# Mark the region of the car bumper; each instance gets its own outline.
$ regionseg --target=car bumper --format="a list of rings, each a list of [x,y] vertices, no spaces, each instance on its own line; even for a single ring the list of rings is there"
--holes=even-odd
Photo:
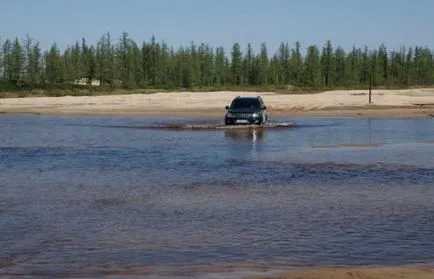
[[[225,123],[228,124],[242,125],[257,124],[261,123],[261,117],[259,116],[257,117],[240,118],[234,117],[225,117]]]

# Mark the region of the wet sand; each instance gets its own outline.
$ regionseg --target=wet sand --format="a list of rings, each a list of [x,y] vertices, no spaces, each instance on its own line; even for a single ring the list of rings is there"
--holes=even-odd
[[[423,89],[391,90],[374,90],[372,94],[373,103],[369,104],[366,90],[341,90],[310,94],[280,94],[269,92],[232,92],[228,91],[216,92],[187,92],[165,93],[120,95],[47,97],[8,98],[0,100],[0,113],[60,114],[67,115],[134,115],[171,116],[220,116],[224,114],[224,107],[229,104],[235,96],[252,96],[261,95],[268,108],[270,117],[297,116],[357,116],[394,117],[398,116],[415,117],[434,117],[434,88],[425,88]]]
[[[403,279],[430,279],[434,278],[434,269],[426,267],[413,268],[409,267],[368,267],[362,268],[334,268],[314,269],[306,271],[292,271],[277,275],[268,276],[256,276],[244,277],[247,279],[270,279],[274,278],[285,279],[359,279],[394,279],[398,278]]]

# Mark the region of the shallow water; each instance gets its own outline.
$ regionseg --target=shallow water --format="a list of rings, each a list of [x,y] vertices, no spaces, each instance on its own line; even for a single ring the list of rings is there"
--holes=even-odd
[[[278,121],[294,121],[298,126],[285,129],[210,130],[146,129],[151,125],[221,123],[220,119],[174,118],[7,116],[0,116],[0,276],[56,277],[60,276],[91,277],[102,275],[189,275],[209,271],[225,271],[237,266],[252,270],[266,266],[301,266],[383,264],[391,265],[430,262],[434,256],[434,119],[420,119],[289,118]]]

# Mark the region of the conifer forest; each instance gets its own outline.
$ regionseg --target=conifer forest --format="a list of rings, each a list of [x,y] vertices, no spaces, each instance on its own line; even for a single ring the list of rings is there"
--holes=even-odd
[[[235,88],[286,88],[290,87],[331,89],[336,88],[367,88],[370,82],[374,87],[398,87],[429,86],[434,85],[434,53],[432,49],[420,46],[403,46],[399,49],[390,50],[382,43],[378,48],[356,47],[346,50],[327,41],[323,46],[311,45],[302,47],[299,42],[290,43],[284,42],[276,49],[270,50],[265,42],[258,46],[234,44],[231,49],[227,50],[220,46],[212,46],[205,43],[184,45],[175,47],[167,45],[164,41],[156,41],[155,36],[144,42],[135,42],[126,32],[115,38],[109,33],[104,34],[95,45],[90,44],[84,39],[74,42],[62,51],[54,42],[49,49],[41,49],[39,42],[28,35],[23,38],[0,39],[0,91],[44,89],[54,88],[58,89],[71,88],[78,86],[90,87],[96,80],[100,91],[117,88],[131,89],[212,90]]]

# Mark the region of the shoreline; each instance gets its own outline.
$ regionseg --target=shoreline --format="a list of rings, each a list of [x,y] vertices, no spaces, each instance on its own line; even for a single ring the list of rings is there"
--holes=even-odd
[[[380,265],[333,266],[297,266],[285,265],[283,262],[279,264],[269,264],[262,262],[257,263],[211,263],[207,265],[190,266],[185,264],[180,265],[178,264],[158,266],[136,267],[125,269],[114,269],[101,271],[105,277],[141,278],[142,276],[168,278],[176,278],[188,276],[196,278],[217,278],[240,279],[358,279],[362,278],[377,279],[434,279],[434,268],[433,264],[424,263],[416,264],[405,264],[396,266]],[[89,274],[85,271],[81,275],[86,276]]]
[[[358,279],[362,278],[377,279],[434,279],[434,266],[430,264],[418,264],[394,266],[338,266],[316,267],[302,267],[268,266],[261,264],[257,266],[253,264],[241,265],[234,264],[218,265],[211,264],[206,266],[194,267],[192,268],[187,265],[177,266],[176,264],[171,266],[143,267],[132,267],[127,269],[109,268],[106,270],[99,270],[97,274],[102,274],[108,278],[141,278],[145,277],[158,278],[186,278],[187,275],[193,278],[206,278],[249,279]],[[0,266],[0,276],[28,276],[35,275],[34,272],[18,269],[13,270],[15,265]],[[66,273],[64,275],[83,278],[90,278],[95,276],[95,271],[87,270],[82,270],[71,274]],[[45,276],[51,273],[44,273]],[[7,269],[12,267],[12,271]]]
[[[18,108],[0,109],[0,117],[3,115],[37,115],[60,116],[98,116],[102,117],[117,116],[124,117],[122,116],[165,117],[219,117],[223,118],[226,110],[212,109],[151,109],[145,110],[130,108],[132,109],[100,109],[96,108],[82,109],[79,108],[62,110],[61,108],[51,107],[45,107],[41,108]],[[348,107],[312,110],[286,110],[278,109],[274,110],[270,109],[268,113],[270,119],[274,118],[289,117],[361,117],[392,118],[434,118],[434,108],[419,108],[399,107],[373,108],[368,106],[358,108]]]
[[[83,96],[46,97],[32,97],[0,99],[0,114],[72,115],[81,116],[180,116],[224,117],[225,107],[237,96],[261,96],[266,104],[270,119],[277,117],[338,117],[342,116],[357,117],[434,117],[434,88],[425,88],[423,89],[393,90],[375,90],[372,95],[372,103],[368,103],[366,90],[340,90],[309,94],[280,94],[272,92],[244,92],[232,91],[210,92],[189,92],[142,94]]]
[[[142,276],[161,276],[161,278],[177,278],[180,274],[185,275],[189,274],[191,277],[198,278],[258,279],[357,279],[361,278],[378,279],[434,279],[434,266],[428,263],[412,264],[405,264],[396,266],[378,265],[335,266],[299,266],[287,265],[283,262],[278,264],[268,264],[263,261],[258,263],[212,263],[208,265],[191,266],[187,265],[177,265],[150,267],[144,270],[140,267],[131,269],[106,271],[104,273],[106,277],[114,276],[126,278],[136,278]]]
[[[328,278],[339,279],[355,279],[359,278],[380,279],[393,279],[397,278],[406,279],[434,279],[434,267],[427,265],[405,265],[401,266],[394,266],[390,267],[384,266],[366,266],[344,267],[327,267],[303,269],[297,269],[281,271],[271,272],[269,274],[244,276],[243,279],[324,279]]]

